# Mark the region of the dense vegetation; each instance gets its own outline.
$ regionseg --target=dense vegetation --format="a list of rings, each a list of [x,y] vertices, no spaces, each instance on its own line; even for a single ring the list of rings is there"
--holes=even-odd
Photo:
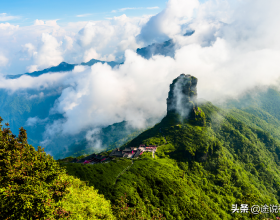
[[[46,154],[43,149],[40,148],[36,151],[32,146],[27,143],[27,137],[25,129],[21,128],[18,137],[12,134],[8,127],[2,129],[2,120],[0,117],[0,219],[12,219],[16,220],[23,219],[104,219],[114,219],[111,209],[111,205],[109,201],[105,200],[103,196],[98,194],[94,188],[88,186],[83,182],[67,174],[51,156]]]
[[[138,160],[124,159],[118,159],[104,164],[88,165],[69,163],[70,158],[59,161],[60,166],[40,149],[36,150],[26,142],[26,133],[22,128],[18,137],[13,136],[8,128],[1,129],[0,136],[0,161],[1,165],[0,188],[1,219],[7,219],[12,212],[12,219],[35,219],[39,217],[43,218],[96,219],[230,219],[254,219],[275,218],[278,214],[264,214],[254,215],[250,213],[232,213],[232,204],[248,204],[249,208],[253,205],[279,205],[280,197],[280,117],[279,110],[280,96],[277,90],[267,90],[254,97],[249,95],[238,101],[232,100],[221,109],[208,102],[199,107],[199,122],[183,120],[176,114],[169,114],[159,123],[124,144],[121,148],[135,146],[142,144],[155,144],[159,146],[154,159],[151,153],[144,153]],[[113,135],[109,141],[114,142],[118,137]],[[66,167],[68,175],[61,167]],[[108,131],[114,131],[111,126]],[[79,179],[86,181],[82,183]]]
[[[254,215],[250,213],[232,213],[232,204],[238,204],[239,208],[241,204],[256,205],[272,204],[279,205],[280,197],[280,177],[279,173],[280,157],[280,143],[277,137],[278,133],[276,129],[273,136],[266,131],[272,131],[278,124],[270,124],[261,118],[247,112],[236,109],[226,111],[216,107],[209,103],[199,106],[205,114],[206,126],[198,126],[188,122],[181,123],[176,114],[166,116],[162,121],[144,132],[122,147],[137,146],[142,143],[160,145],[153,160],[151,154],[143,154],[141,159],[135,160],[132,166],[118,178],[115,184],[111,184],[113,178],[117,177],[119,171],[129,164],[129,160],[120,160],[111,166],[108,164],[88,165],[88,175],[82,173],[81,165],[75,164],[63,163],[69,173],[89,182],[89,184],[97,188],[108,199],[115,203],[125,196],[128,205],[127,209],[136,210],[145,207],[151,207],[151,210],[158,210],[167,219],[263,219],[267,217],[276,218],[276,214],[264,214]],[[151,212],[146,211],[148,218],[152,218]],[[100,178],[92,178],[88,176],[95,176]],[[271,120],[267,115],[267,120]]]

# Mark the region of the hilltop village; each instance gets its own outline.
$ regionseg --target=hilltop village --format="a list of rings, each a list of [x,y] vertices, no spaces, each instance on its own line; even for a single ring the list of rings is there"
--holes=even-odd
[[[117,158],[127,158],[136,159],[142,154],[145,152],[151,152],[154,154],[156,151],[158,146],[154,145],[144,146],[146,145],[141,144],[138,148],[136,147],[125,148],[124,150],[120,150],[119,148],[113,150],[109,155],[110,156],[105,156],[98,154],[92,154],[81,159],[77,159],[76,157],[73,161],[70,162],[74,163],[93,164],[109,162],[109,161],[114,159]]]

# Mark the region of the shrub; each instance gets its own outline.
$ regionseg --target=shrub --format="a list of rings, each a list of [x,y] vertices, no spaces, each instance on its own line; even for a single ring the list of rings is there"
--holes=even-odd
[[[62,208],[62,210],[71,210],[70,219],[80,220],[99,219],[107,219],[111,220],[115,219],[112,213],[110,201],[106,200],[103,195],[98,194],[97,190],[96,190],[91,186],[87,186],[85,182],[81,181],[78,179],[67,175],[68,180],[71,182],[71,186],[69,188],[70,193],[66,195],[64,199],[59,202],[59,204]]]

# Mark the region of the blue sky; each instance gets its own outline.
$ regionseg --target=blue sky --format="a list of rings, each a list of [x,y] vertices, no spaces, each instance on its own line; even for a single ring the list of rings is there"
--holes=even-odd
[[[72,22],[88,20],[102,20],[109,17],[118,16],[125,13],[128,16],[140,16],[144,14],[156,14],[165,8],[167,1],[157,0],[143,0],[139,1],[117,0],[104,0],[100,1],[92,0],[42,0],[13,0],[11,1],[6,1],[1,4],[1,9],[0,13],[6,13],[5,16],[15,16],[8,20],[0,18],[0,22],[8,22],[12,24],[18,24],[22,26],[33,24],[35,19],[44,20],[49,20],[60,19],[56,22],[61,25],[65,22]]]

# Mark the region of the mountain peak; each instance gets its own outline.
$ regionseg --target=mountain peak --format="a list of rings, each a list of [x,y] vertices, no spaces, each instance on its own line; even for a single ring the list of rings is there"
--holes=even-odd
[[[201,116],[202,114],[201,110],[197,107],[197,83],[198,81],[196,77],[190,75],[182,74],[180,76],[173,80],[172,84],[170,84],[170,90],[168,94],[167,103],[167,115],[174,113],[179,114],[183,120],[187,119],[191,121],[193,120],[197,121]],[[203,120],[199,120],[199,121],[203,123],[198,123],[203,125],[204,124]]]

